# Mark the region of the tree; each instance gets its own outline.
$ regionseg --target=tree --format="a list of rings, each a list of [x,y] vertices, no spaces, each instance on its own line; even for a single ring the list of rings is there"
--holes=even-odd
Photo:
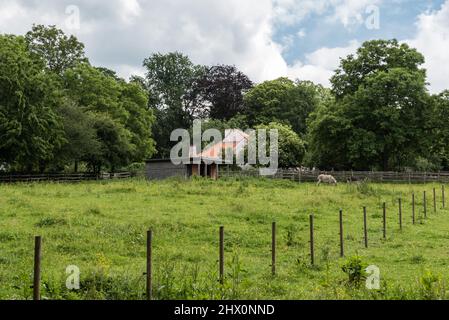
[[[301,165],[305,154],[305,144],[303,140],[293,130],[290,126],[280,123],[272,122],[266,125],[259,125],[255,127],[256,130],[265,129],[267,133],[267,154],[270,147],[270,143],[269,139],[270,135],[270,130],[278,130],[278,161],[279,167],[284,168],[296,167]]]
[[[121,91],[121,84],[114,77],[104,74],[104,72],[93,67],[86,63],[82,63],[66,71],[63,76],[63,80],[66,96],[83,108],[87,111],[108,113],[113,118],[118,120],[122,123],[126,121],[128,115],[126,110],[121,103],[120,99]]]
[[[148,108],[148,99],[146,89],[135,81],[129,83],[117,76],[114,71],[106,68],[91,66],[84,56],[84,45],[72,36],[68,37],[60,30],[53,26],[48,27],[36,26],[24,37],[0,36],[0,162],[6,164],[13,169],[22,171],[63,169],[68,164],[75,164],[76,171],[79,162],[87,162],[97,173],[104,166],[114,169],[135,162],[141,162],[152,156],[155,148],[151,133],[154,117],[152,110]]]
[[[152,137],[152,127],[154,124],[155,118],[152,110],[147,108],[148,100],[145,90],[138,84],[134,83],[127,83],[123,81],[121,84],[121,94],[119,98],[128,115],[125,126],[131,133],[131,142],[135,147],[135,151],[132,158],[132,162],[141,162],[150,158],[155,152],[155,142]]]
[[[55,106],[60,102],[59,86],[53,77],[43,72],[41,64],[28,52],[25,39],[21,37],[0,35],[0,161],[14,166],[19,170],[31,171],[37,169],[42,171],[53,157],[55,149],[63,143],[63,134],[59,118],[54,111]]]
[[[153,130],[153,135],[156,141],[158,156],[165,157],[169,155],[171,147],[174,145],[170,140],[170,135],[173,130],[179,128],[189,128],[198,111],[198,105],[196,97],[191,94],[194,82],[203,71],[203,68],[193,64],[187,56],[177,52],[165,54],[153,54],[149,58],[145,59],[143,65],[147,69],[146,78],[146,87],[148,88],[149,102],[149,107],[153,110],[156,117],[156,121]]]
[[[95,173],[100,173],[103,165],[108,165],[112,173],[116,168],[127,165],[132,162],[132,156],[135,152],[135,146],[131,142],[131,133],[119,122],[113,119],[110,115],[103,113],[96,113],[95,118],[94,127],[96,131],[98,140],[100,141],[100,150],[99,154],[93,154],[87,160]]]
[[[305,164],[311,167],[319,167],[323,169],[329,169],[342,170],[350,167],[348,157],[347,145],[345,142],[351,130],[351,126],[348,120],[342,114],[342,110],[336,105],[334,100],[327,100],[317,108],[317,110],[311,114],[308,120],[307,151]]]
[[[32,30],[28,32],[25,36],[28,46],[30,52],[43,60],[47,68],[51,71],[59,75],[61,75],[64,71],[73,67],[82,62],[87,62],[84,51],[84,44],[78,41],[74,35],[68,36],[61,30],[53,26],[33,25]]]
[[[251,126],[261,123],[268,123],[274,121],[284,123],[290,125],[296,133],[301,134],[306,133],[306,120],[310,113],[315,110],[318,103],[318,87],[309,82],[302,82],[300,81],[294,82],[286,78],[281,78],[271,81],[266,81],[256,86],[247,93],[244,98],[245,104],[245,113]]]
[[[99,158],[101,155],[101,144],[97,137],[97,133],[94,125],[96,121],[95,119],[95,115],[89,112],[86,112],[72,101],[66,99],[62,105],[57,108],[57,111],[62,120],[64,135],[66,141],[56,153],[55,166],[63,169],[65,165],[72,163],[74,164],[74,171],[78,172],[78,164],[82,161],[87,161],[94,158]]]
[[[243,96],[253,85],[252,81],[243,73],[234,66],[224,65],[217,65],[219,66],[206,67],[204,73],[194,84],[194,88],[192,92],[193,97],[199,97],[203,112],[202,116],[220,120],[228,120],[234,117],[238,114],[244,112]]]
[[[350,55],[346,58],[341,60],[340,66],[331,79],[332,86],[332,90],[338,100],[348,95],[354,94],[359,88],[364,83],[365,79],[378,72],[387,71],[394,68],[402,68],[411,72],[419,72],[425,78],[425,70],[419,68],[424,62],[424,56],[415,49],[411,48],[406,44],[399,44],[395,38],[391,40],[374,40],[365,42],[357,51],[357,55]]]
[[[95,68],[87,64],[83,63],[65,72],[63,77],[66,90],[66,95],[86,112],[94,113],[100,116],[101,123],[95,122],[95,128],[108,132],[113,128],[117,129],[116,138],[111,137],[112,141],[101,133],[97,133],[98,137],[103,143],[103,154],[109,154],[95,160],[96,166],[103,165],[100,160],[104,161],[114,167],[129,164],[129,162],[141,162],[152,156],[154,149],[154,140],[152,139],[151,128],[154,122],[154,116],[152,110],[148,109],[148,99],[146,93],[142,87],[135,83],[128,83],[103,68]],[[104,143],[105,139],[110,142],[115,140],[125,148],[119,150],[111,143]],[[108,146],[111,150],[105,150]]]
[[[405,45],[399,45],[396,40],[386,41],[368,41],[357,51],[357,55],[342,60],[340,66],[332,80],[332,89],[336,97],[335,105],[322,107],[311,118],[309,133],[309,144],[312,154],[311,158],[317,161],[316,165],[341,169],[347,168],[364,169],[381,169],[386,170],[403,168],[412,164],[418,154],[422,153],[425,143],[423,138],[429,115],[429,97],[426,90],[425,71],[418,66],[424,62],[422,55]]]
[[[429,147],[428,152],[422,161],[433,162],[433,166],[437,166],[440,169],[449,170],[449,150],[448,146],[449,136],[449,127],[447,124],[447,120],[449,117],[449,90],[445,90],[439,94],[432,96],[432,104],[433,108],[432,117],[429,124],[430,128],[428,136]]]

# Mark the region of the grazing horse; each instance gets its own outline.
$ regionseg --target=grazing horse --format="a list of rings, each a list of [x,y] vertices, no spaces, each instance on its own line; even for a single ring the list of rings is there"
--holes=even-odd
[[[337,185],[337,182],[335,178],[331,175],[328,175],[322,174],[318,176],[318,181],[317,185],[321,185],[319,184],[324,183],[335,185]]]

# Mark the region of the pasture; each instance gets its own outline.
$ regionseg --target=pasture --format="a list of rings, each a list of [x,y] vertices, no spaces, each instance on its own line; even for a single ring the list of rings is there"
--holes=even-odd
[[[35,235],[43,236],[42,299],[145,299],[145,277],[146,231],[152,227],[154,234],[154,295],[156,299],[442,299],[449,298],[446,288],[449,278],[449,210],[441,208],[441,184],[340,184],[336,187],[288,181],[247,178],[229,178],[217,181],[200,179],[151,182],[138,179],[120,181],[84,182],[77,184],[44,183],[0,185],[0,299],[32,299],[33,248]],[[357,254],[367,265],[377,265],[381,273],[381,290],[367,290],[364,285],[357,286],[348,282],[348,275],[342,271],[342,265]],[[225,226],[225,280],[222,286],[218,281],[218,231],[220,226]],[[81,289],[73,291],[66,290],[66,268],[69,264],[79,266],[81,273]],[[277,276],[271,276],[271,223],[277,222]],[[315,266],[310,265],[309,248],[309,216],[313,212],[315,219]],[[345,257],[340,258],[339,237],[339,209],[343,209],[344,225]],[[367,208],[369,248],[364,247],[363,206]],[[387,240],[382,239],[382,203],[387,205]],[[416,224],[412,225],[411,193],[416,193]],[[402,198],[403,230],[399,231],[398,212],[398,198]],[[427,191],[428,217],[424,219],[422,191]],[[437,189],[437,213],[433,211],[433,188]]]

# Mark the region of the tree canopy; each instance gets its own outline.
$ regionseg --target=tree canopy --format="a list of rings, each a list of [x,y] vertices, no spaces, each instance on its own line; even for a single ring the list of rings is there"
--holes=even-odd
[[[296,167],[300,166],[303,160],[306,151],[305,146],[305,142],[300,138],[298,134],[294,132],[290,126],[281,123],[271,122],[271,123],[259,125],[254,128],[257,130],[261,129],[266,130],[267,136],[267,150],[266,154],[269,155],[270,142],[270,130],[277,130],[278,134],[278,163],[279,167],[283,168],[287,168]]]
[[[151,53],[143,62],[145,76],[131,76],[128,82],[107,66],[95,66],[90,63],[84,51],[84,44],[72,35],[67,35],[55,26],[34,25],[24,36],[0,34],[0,168],[19,172],[76,170],[81,169],[97,172],[134,166],[152,157],[168,157],[174,142],[169,141],[173,129],[191,129],[194,120],[201,119],[203,130],[215,128],[223,132],[227,129],[277,129],[280,137],[280,167],[304,165],[326,169],[436,170],[449,169],[448,127],[445,122],[449,114],[449,90],[433,95],[428,93],[423,54],[396,39],[366,41],[354,54],[342,58],[339,66],[330,80],[331,89],[311,82],[281,78],[254,84],[246,74],[233,65],[197,65],[181,52]]]
[[[34,167],[42,167],[53,158],[54,152],[64,141],[62,126],[55,109],[60,101],[58,84],[53,77],[42,72],[40,61],[35,60],[27,48],[24,37],[0,35],[0,161],[17,166],[19,170],[30,170]]]
[[[147,71],[146,75],[145,84],[148,91],[149,101],[148,107],[154,111],[157,120],[153,128],[153,134],[157,143],[157,155],[161,157],[168,156],[173,145],[169,138],[172,131],[179,128],[189,128],[198,111],[195,99],[191,95],[193,83],[202,72],[202,68],[193,64],[188,57],[178,52],[172,52],[174,53],[164,54],[157,53],[144,60],[143,64]]]
[[[67,36],[60,30],[53,26],[48,27],[37,25],[24,36],[0,35],[0,134],[1,138],[0,151],[0,162],[5,163],[14,171],[29,171],[64,170],[68,166],[74,165],[75,171],[81,162],[94,171],[99,172],[102,168],[111,170],[148,159],[156,151],[151,133],[154,117],[152,110],[148,108],[148,94],[140,85],[120,79],[113,71],[105,68],[91,66],[84,54],[84,45],[73,36]]]
[[[306,121],[310,113],[314,111],[318,102],[317,95],[317,87],[311,83],[298,81],[294,82],[286,78],[280,78],[272,81],[266,81],[256,86],[245,95],[245,108],[244,113],[247,117],[248,123],[252,126],[262,123],[268,123],[272,121],[280,122],[290,125],[297,134],[304,134],[306,131]]]
[[[335,101],[329,105],[322,106],[311,118],[309,127],[311,158],[320,166],[338,169],[350,168],[361,169],[374,169],[391,170],[412,165],[417,155],[424,151],[426,125],[429,119],[430,108],[425,78],[425,70],[418,68],[424,61],[423,56],[404,44],[399,45],[397,41],[373,41],[364,43],[355,55],[342,60],[340,66],[332,80],[332,90],[335,95]]]
[[[252,81],[242,72],[238,70],[235,66],[223,65],[219,65],[205,68],[203,73],[194,84],[194,89],[192,93],[202,103],[203,117],[206,117],[219,120],[228,120],[240,114],[243,114],[245,110],[243,99],[244,94],[253,87]]]
[[[78,41],[78,40],[74,35],[68,36],[61,30],[53,26],[33,25],[32,30],[27,33],[25,37],[30,53],[42,59],[48,69],[57,74],[61,74],[66,70],[76,66],[79,63],[89,61],[85,56],[84,48],[84,44]]]

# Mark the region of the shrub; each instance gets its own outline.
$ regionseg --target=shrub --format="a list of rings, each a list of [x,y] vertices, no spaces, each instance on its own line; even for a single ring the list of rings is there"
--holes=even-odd
[[[419,282],[421,286],[422,296],[423,299],[432,300],[437,299],[440,297],[441,281],[440,277],[429,270],[426,270],[421,277],[420,276]]]
[[[346,261],[342,266],[342,271],[347,274],[348,278],[348,284],[359,288],[361,284],[366,278],[365,268],[369,265],[363,261],[361,257],[356,255],[349,258]]]

